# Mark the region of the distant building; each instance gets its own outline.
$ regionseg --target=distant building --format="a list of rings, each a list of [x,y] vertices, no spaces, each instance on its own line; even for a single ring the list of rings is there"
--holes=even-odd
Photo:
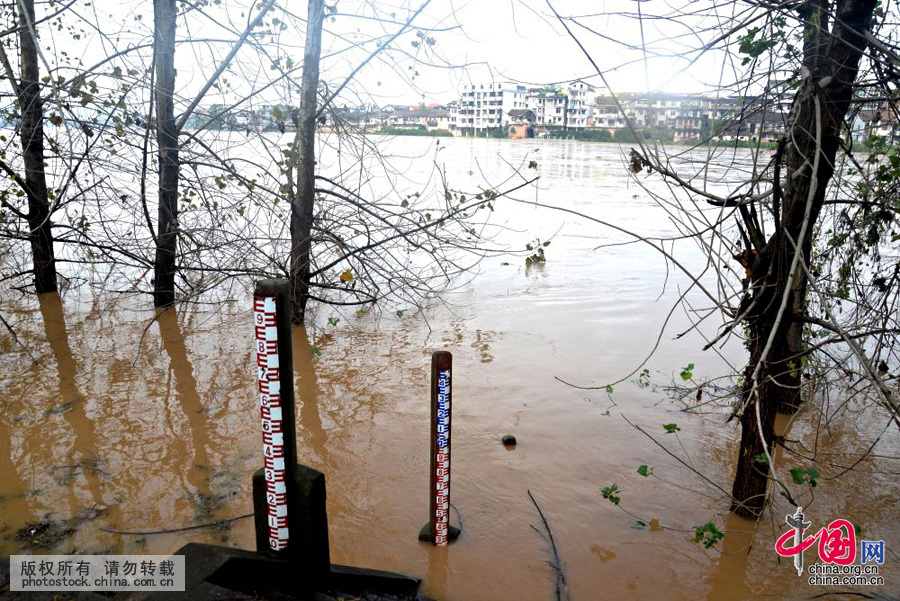
[[[728,141],[754,141],[775,142],[784,134],[787,115],[775,110],[763,110],[758,108],[754,110],[749,110],[735,116],[725,124],[724,128],[718,131],[716,138]]]
[[[561,88],[545,87],[547,88],[534,88],[527,91],[527,105],[534,113],[536,117],[536,124],[542,126],[567,127],[567,112],[568,98]]]
[[[508,122],[514,125],[534,125],[536,122],[536,117],[533,111],[529,109],[513,109],[508,112]]]
[[[455,128],[451,125],[452,129],[459,135],[483,135],[509,125],[509,110],[526,108],[524,87],[510,82],[491,82],[465,85],[461,92],[455,112]]]
[[[853,120],[852,127],[852,136],[855,141],[865,141],[874,135],[883,138],[888,142],[892,144],[900,139],[900,123],[897,116],[890,106],[882,106],[876,109],[861,109]]]
[[[668,134],[674,142],[700,142],[710,138],[750,140],[760,138],[765,140],[774,139],[783,134],[786,115],[782,110],[784,104],[777,104],[763,113],[760,99],[716,98],[694,94],[655,93],[651,94],[624,93],[617,95],[618,103],[610,96],[595,97],[593,114],[588,121],[589,127],[604,128],[612,131],[627,128],[629,122],[635,129]]]
[[[334,116],[339,123],[346,127],[362,130],[376,131],[382,128],[441,130],[450,131],[450,110],[436,105],[432,108],[411,108],[404,105],[390,105],[382,110],[376,107],[345,108],[334,112]]]
[[[595,92],[594,88],[580,79],[565,87],[546,87],[529,89],[526,95],[526,105],[534,112],[536,119],[535,123],[539,126],[554,128],[569,128],[582,129],[588,127],[594,110],[593,96]]]
[[[568,95],[567,118],[567,127],[580,129],[587,127],[593,113],[593,97],[595,93],[595,88],[582,81],[578,80],[569,84],[567,89]]]
[[[442,130],[449,131],[449,112],[445,109],[439,108],[427,109],[420,109],[396,110],[384,113],[382,117],[383,126],[399,128],[416,128],[423,127],[429,130]]]
[[[344,107],[329,112],[328,127],[347,127],[375,132],[383,128],[441,130],[464,136],[479,135],[511,136],[516,138],[553,136],[556,130],[606,130],[613,136],[631,126],[639,134],[673,142],[697,143],[712,139],[747,141],[774,141],[784,134],[796,85],[795,80],[789,78],[773,84],[761,96],[720,98],[697,94],[652,93],[621,93],[616,96],[598,95],[592,86],[580,79],[564,85],[529,89],[512,82],[487,82],[464,85],[458,99],[443,106],[435,104]],[[290,130],[296,128],[296,109],[285,105],[261,105],[245,109],[214,104],[205,110],[198,110],[189,123],[190,127],[210,127],[214,129]],[[864,140],[874,134],[895,142],[900,136],[900,126],[896,115],[888,107],[860,100],[860,109],[850,125],[854,140]]]
[[[610,130],[623,129],[627,127],[625,117],[611,96],[597,96],[593,106],[593,113],[588,122],[588,127],[599,129],[605,129]]]
[[[523,139],[535,137],[535,125],[536,117],[533,111],[529,109],[511,109],[508,114],[509,127],[508,132],[508,137],[512,139]]]

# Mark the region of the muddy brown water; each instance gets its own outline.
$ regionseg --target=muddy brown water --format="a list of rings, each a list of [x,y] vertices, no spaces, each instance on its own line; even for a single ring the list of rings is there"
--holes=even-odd
[[[664,390],[688,363],[695,363],[694,380],[717,375],[744,359],[740,343],[727,344],[718,355],[699,351],[704,342],[698,331],[673,339],[690,324],[684,310],[668,313],[686,283],[645,246],[594,247],[622,238],[577,217],[498,203],[495,220],[510,227],[501,236],[519,248],[536,236],[553,239],[545,266],[526,268],[523,257],[486,258],[473,280],[421,313],[410,308],[398,318],[392,308],[361,315],[320,306],[307,327],[293,330],[299,460],[326,473],[332,561],[404,572],[424,579],[423,592],[436,599],[554,599],[555,581],[551,550],[527,490],[538,500],[554,533],[571,599],[687,599],[806,598],[829,591],[895,593],[900,587],[897,557],[896,433],[888,430],[874,458],[840,479],[830,480],[884,425],[865,416],[820,428],[828,408],[807,407],[790,426],[790,436],[817,446],[823,478],[815,490],[793,487],[815,529],[840,516],[863,526],[864,538],[886,541],[885,588],[809,586],[773,549],[791,507],[781,496],[759,525],[728,516],[724,490],[730,490],[738,432],[722,410],[689,413]],[[250,475],[262,462],[253,366],[250,298],[241,291],[222,303],[187,305],[156,315],[145,298],[104,296],[71,289],[61,298],[4,296],[4,316],[15,324],[22,346],[5,333],[0,336],[0,548],[3,554],[61,552],[170,553],[189,540],[253,548],[252,520],[243,519],[222,527],[167,534],[123,535],[101,530],[155,531],[227,518],[251,512]],[[538,155],[542,180],[538,198],[645,231],[671,231],[665,215],[626,178],[617,146],[553,141],[445,140],[443,158],[461,177],[470,171],[499,172],[506,160]],[[416,541],[428,515],[428,356],[437,348],[454,353],[453,476],[451,497],[465,532],[458,542],[441,550]],[[574,389],[556,378],[595,387],[626,375],[647,355],[668,320],[659,348],[647,364],[651,386],[641,387],[635,376],[607,391]],[[694,527],[711,520],[728,533],[720,544],[708,550],[692,541]],[[628,423],[626,417],[710,480],[704,481]],[[603,499],[598,489],[616,483],[621,490],[619,507]],[[782,456],[782,477],[802,460]],[[513,451],[499,444],[507,432],[519,438]],[[16,537],[25,526],[44,523],[46,530]],[[401,142],[423,150],[432,141],[414,139]],[[636,473],[641,463],[653,467],[649,479]],[[663,423],[678,423],[679,433],[666,435]],[[703,265],[685,249],[687,263]]]

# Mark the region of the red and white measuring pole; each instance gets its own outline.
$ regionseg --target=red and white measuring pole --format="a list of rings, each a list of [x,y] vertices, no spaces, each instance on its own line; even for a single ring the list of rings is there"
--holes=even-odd
[[[287,549],[289,535],[287,509],[287,493],[283,419],[276,316],[276,302],[274,297],[254,297],[254,311],[259,389],[259,401],[261,417],[269,529],[269,546],[274,551]]]
[[[276,552],[286,551],[289,544],[289,530],[288,501],[292,480],[291,476],[296,465],[292,367],[289,315],[284,314],[289,306],[289,290],[282,281],[266,280],[258,284],[253,300],[257,363],[259,402],[263,443],[265,490],[268,530],[268,548]]]
[[[420,530],[419,540],[432,542],[441,547],[459,536],[459,529],[450,526],[451,424],[452,394],[452,354],[446,351],[435,351],[432,356],[431,393],[431,453],[429,523]]]

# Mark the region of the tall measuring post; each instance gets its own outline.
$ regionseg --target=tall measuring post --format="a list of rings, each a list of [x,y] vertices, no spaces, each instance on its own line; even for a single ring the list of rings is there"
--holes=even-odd
[[[291,293],[289,280],[267,279],[257,282],[254,294],[253,312],[259,407],[262,433],[264,467],[253,475],[253,491],[257,550],[298,563],[298,569],[314,584],[327,581],[330,569],[324,474],[297,463],[291,327]]]

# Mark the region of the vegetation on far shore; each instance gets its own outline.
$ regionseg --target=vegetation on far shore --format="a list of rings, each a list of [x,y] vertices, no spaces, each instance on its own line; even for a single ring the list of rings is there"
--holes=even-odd
[[[453,135],[449,130],[428,129],[423,126],[419,126],[415,128],[402,128],[385,126],[380,128],[376,133],[386,135],[409,136],[445,137],[453,137]]]

